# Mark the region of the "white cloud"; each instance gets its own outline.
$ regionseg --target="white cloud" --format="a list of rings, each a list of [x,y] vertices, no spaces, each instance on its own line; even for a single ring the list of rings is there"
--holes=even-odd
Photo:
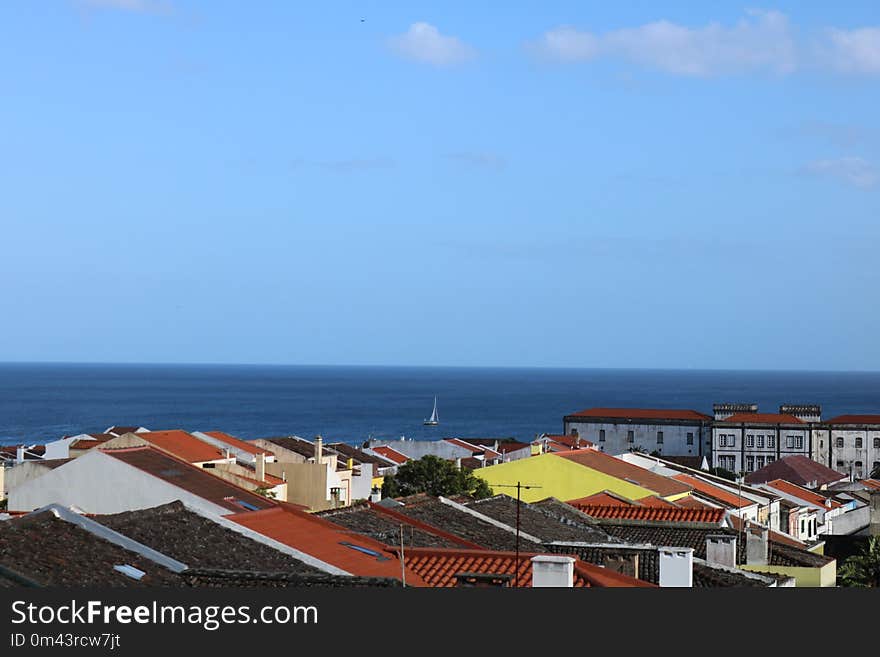
[[[847,73],[866,74],[880,74],[880,27],[865,27],[851,30],[832,29],[826,30],[825,37],[819,48],[819,57],[838,71]]]
[[[461,63],[473,58],[476,54],[475,50],[455,37],[441,34],[437,28],[430,24],[423,22],[412,23],[405,34],[390,38],[388,42],[391,49],[403,57],[439,66],[443,66]]]
[[[854,186],[864,189],[871,189],[880,185],[880,169],[861,157],[840,157],[842,158],[818,160],[808,163],[803,167],[803,171],[809,174],[834,178]]]
[[[773,11],[749,10],[746,17],[729,28],[714,22],[703,27],[693,28],[662,20],[631,28],[620,29],[602,34],[583,32],[567,26],[546,32],[533,47],[546,57],[562,61],[587,61],[602,57],[617,58],[677,75],[696,76],[710,76],[758,70],[779,73],[790,73],[795,69],[797,61],[796,45],[786,15]]]

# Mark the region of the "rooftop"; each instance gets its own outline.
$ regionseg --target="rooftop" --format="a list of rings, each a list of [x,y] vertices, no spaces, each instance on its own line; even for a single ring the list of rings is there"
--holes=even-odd
[[[673,478],[689,485],[695,490],[712,500],[737,509],[748,507],[757,504],[752,499],[740,496],[721,487],[699,478],[685,473],[681,473],[673,476]]]
[[[267,455],[272,453],[267,450],[263,449],[256,446],[249,441],[242,440],[224,432],[220,431],[208,431],[204,434],[223,442],[231,447],[237,448],[247,453],[254,455],[262,454]]]
[[[785,414],[757,413],[737,413],[719,422],[726,423],[764,424],[803,424],[803,421],[793,415]]]
[[[406,455],[388,446],[376,446],[371,448],[374,452],[398,465],[403,464],[410,460]]]
[[[844,415],[840,415],[825,421],[826,424],[853,424],[864,425],[871,424],[880,425],[880,415],[876,414],[848,414]]]
[[[630,408],[591,408],[571,414],[567,417],[582,417],[628,419],[684,420],[693,421],[709,421],[713,417],[688,409],[652,409]]]
[[[249,508],[264,509],[272,507],[276,504],[266,498],[247,491],[208,473],[202,469],[180,460],[151,447],[136,447],[134,448],[108,450],[103,453],[221,507],[233,512]]]
[[[766,485],[771,487],[775,490],[808,503],[826,510],[839,508],[843,505],[829,496],[823,495],[786,481],[779,479],[766,482]]]
[[[723,521],[725,514],[725,509],[666,508],[654,507],[612,505],[602,506],[575,505],[580,511],[594,518],[609,518],[690,523],[706,523],[719,524]]]
[[[221,449],[204,442],[182,430],[171,430],[140,433],[135,435],[161,450],[190,463],[195,463],[213,461],[225,459],[226,455]]]
[[[846,476],[804,455],[793,455],[783,457],[757,470],[746,475],[745,482],[752,484],[764,483],[776,479],[783,479],[801,486],[811,485],[819,487],[843,480]]]
[[[572,450],[574,451],[557,453],[556,456],[570,460],[579,464],[593,469],[652,491],[664,497],[685,494],[691,491],[691,485],[668,478],[604,453],[594,450]]]

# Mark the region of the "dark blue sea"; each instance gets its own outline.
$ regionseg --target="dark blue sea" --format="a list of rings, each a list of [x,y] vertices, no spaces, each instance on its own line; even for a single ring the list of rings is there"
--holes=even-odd
[[[100,432],[111,425],[140,425],[151,429],[220,430],[245,438],[296,434],[310,438],[319,433],[328,441],[361,442],[369,438],[511,437],[529,441],[539,432],[561,432],[564,415],[592,406],[690,408],[711,414],[713,402],[757,402],[761,410],[775,413],[780,403],[819,403],[825,418],[844,413],[880,413],[880,373],[787,372],[656,370],[549,369],[299,366],[0,364],[0,443],[41,442],[67,434]],[[423,420],[430,415],[436,394],[441,424],[436,427],[423,426]]]

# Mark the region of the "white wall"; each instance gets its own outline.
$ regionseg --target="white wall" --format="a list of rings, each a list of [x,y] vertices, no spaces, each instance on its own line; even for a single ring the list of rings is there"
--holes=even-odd
[[[565,434],[570,435],[573,429],[577,430],[579,437],[594,443],[604,452],[614,454],[625,452],[634,447],[639,447],[648,453],[658,451],[660,455],[681,456],[698,456],[707,452],[709,446],[704,443],[710,438],[709,428],[703,427],[703,450],[700,445],[700,424],[666,424],[642,423],[622,421],[617,423],[578,421],[573,420],[565,422]],[[693,444],[687,445],[687,433],[693,434]],[[657,433],[663,431],[663,443],[659,445]],[[633,443],[628,442],[628,431],[633,431]],[[600,439],[604,430],[604,442]]]

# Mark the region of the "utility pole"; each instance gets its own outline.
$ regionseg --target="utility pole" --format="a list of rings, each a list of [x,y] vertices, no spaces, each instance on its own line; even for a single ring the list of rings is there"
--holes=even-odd
[[[520,559],[520,518],[521,496],[521,489],[541,488],[541,486],[531,484],[525,485],[518,480],[516,484],[494,484],[492,488],[501,487],[507,487],[511,488],[515,487],[517,489],[516,506],[516,518],[515,527],[516,531],[515,548],[515,560],[514,587],[518,588],[519,581]]]

